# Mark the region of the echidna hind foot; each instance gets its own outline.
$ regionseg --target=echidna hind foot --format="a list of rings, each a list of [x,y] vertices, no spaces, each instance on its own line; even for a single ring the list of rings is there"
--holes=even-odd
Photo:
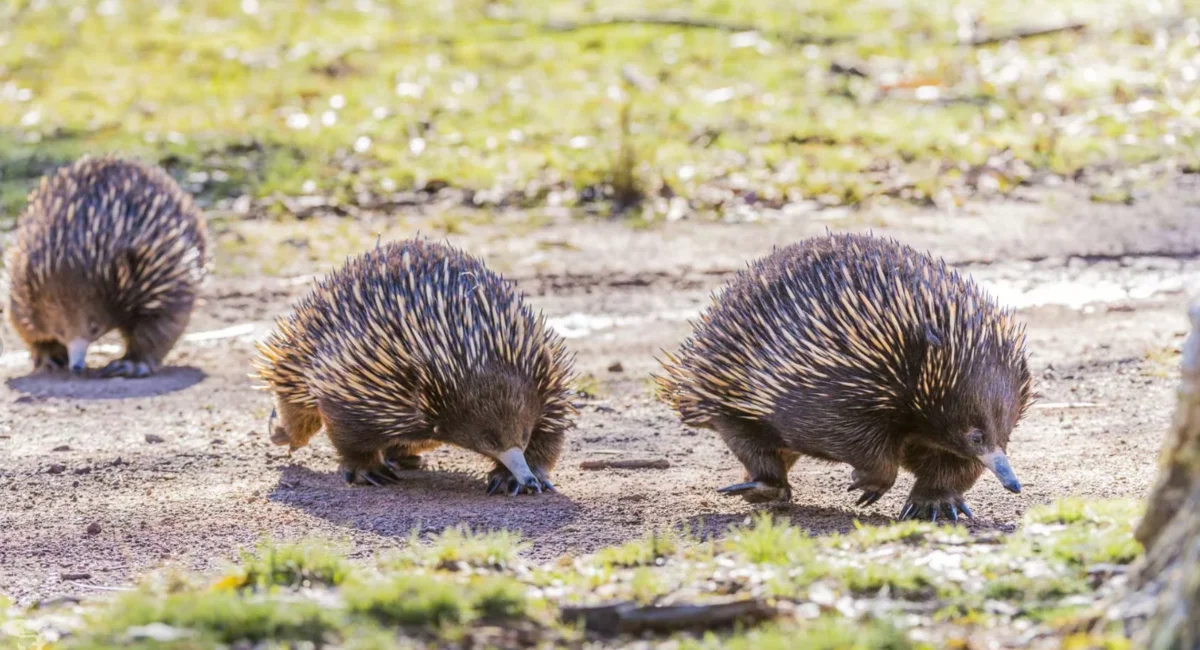
[[[759,481],[749,481],[718,489],[719,493],[728,496],[740,496],[749,503],[755,504],[772,502],[776,501],[783,502],[790,502],[792,498],[792,492],[789,485],[774,485]]]

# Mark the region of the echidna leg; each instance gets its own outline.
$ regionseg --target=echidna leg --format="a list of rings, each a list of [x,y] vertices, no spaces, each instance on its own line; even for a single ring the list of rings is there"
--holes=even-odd
[[[966,459],[932,449],[910,447],[905,450],[902,465],[916,476],[916,482],[900,515],[900,519],[929,519],[933,521],[948,519],[957,521],[960,514],[973,519],[973,514],[964,499],[964,493],[971,488],[985,469],[981,463],[972,459]]]
[[[125,352],[122,358],[113,361],[103,369],[101,374],[106,377],[147,377],[157,370],[163,359],[173,347],[186,328],[190,313],[190,308],[185,309],[181,308],[162,315],[144,318],[121,330],[125,346]]]
[[[316,408],[297,405],[280,398],[276,398],[276,407],[272,414],[278,417],[278,424],[274,424],[271,428],[270,435],[271,442],[277,445],[288,445],[290,450],[294,451],[307,445],[311,438],[320,430],[322,423],[319,412]]]
[[[722,488],[717,492],[729,496],[739,496],[751,503],[762,503],[772,501],[790,501],[792,496],[787,477],[788,470],[800,455],[790,450],[782,449],[777,435],[760,424],[744,420],[727,418],[714,421],[713,426],[747,471],[747,481]]]
[[[66,368],[69,360],[67,348],[56,341],[34,343],[31,347],[31,354],[35,370],[61,370]]]
[[[414,443],[400,443],[386,449],[382,452],[383,464],[395,472],[410,470],[420,470],[425,468],[424,460],[420,454],[438,447],[441,443],[431,440]]]
[[[384,463],[386,449],[379,446],[378,441],[387,438],[384,433],[371,430],[364,430],[352,420],[346,421],[339,418],[339,414],[322,404],[321,410],[327,436],[338,451],[341,458],[341,469],[344,480],[349,484],[367,484],[381,487],[399,481],[399,476]]]

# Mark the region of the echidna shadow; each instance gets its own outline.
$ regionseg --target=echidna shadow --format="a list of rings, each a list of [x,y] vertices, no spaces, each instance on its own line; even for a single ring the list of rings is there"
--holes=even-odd
[[[64,372],[52,372],[42,371],[8,379],[5,383],[12,390],[34,398],[53,399],[102,400],[149,398],[183,391],[205,380],[208,375],[199,368],[191,366],[165,366],[152,376],[143,378],[111,379],[100,381],[87,377],[74,376]]]
[[[347,485],[335,474],[310,469],[301,464],[291,464],[280,470],[279,483],[267,494],[270,501],[296,509],[339,526],[389,537],[406,537],[416,530],[438,531],[461,523],[477,530],[504,529],[518,531],[528,539],[552,532],[575,521],[580,508],[565,491],[535,499],[491,499],[476,489],[479,478],[471,473],[433,469],[398,471],[398,485],[369,490]]]

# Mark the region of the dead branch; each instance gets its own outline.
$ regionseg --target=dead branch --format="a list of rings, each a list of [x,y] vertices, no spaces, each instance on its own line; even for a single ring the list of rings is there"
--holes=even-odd
[[[847,36],[818,35],[814,34],[793,34],[766,31],[754,25],[730,23],[720,21],[679,16],[634,14],[619,16],[606,16],[584,21],[553,21],[545,24],[543,29],[556,32],[567,32],[600,27],[626,25],[643,25],[706,29],[736,33],[741,32],[761,32],[781,41],[803,45],[811,44],[822,45],[829,45],[850,40]]]
[[[777,609],[758,600],[752,599],[733,602],[705,605],[687,605],[656,607],[641,607],[627,602],[591,607],[563,607],[562,618],[566,621],[582,621],[587,630],[608,635],[623,634],[638,634],[644,632],[668,632],[682,630],[703,630],[731,626],[735,624],[752,624],[774,617],[779,613]]]
[[[969,44],[975,47],[980,47],[997,44],[1013,40],[1021,40],[1067,32],[1074,32],[1086,30],[1088,25],[1082,22],[1074,22],[1055,26],[1033,28],[1027,27],[990,35],[985,34],[972,39]]]
[[[670,465],[669,461],[665,459],[629,459],[625,460],[617,459],[607,459],[603,460],[594,460],[584,461],[579,464],[581,469],[591,471],[609,469],[668,469]]]

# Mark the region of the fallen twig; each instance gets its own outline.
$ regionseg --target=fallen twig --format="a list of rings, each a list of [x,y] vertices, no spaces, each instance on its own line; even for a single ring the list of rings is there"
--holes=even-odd
[[[638,633],[647,631],[664,632],[683,630],[699,630],[726,627],[736,624],[756,623],[778,615],[776,608],[754,599],[707,605],[688,605],[657,607],[641,607],[628,602],[588,607],[563,607],[562,618],[566,621],[582,621],[586,629],[603,634]]]
[[[580,468],[584,470],[623,469],[668,469],[670,465],[669,461],[665,459],[630,459],[626,460],[614,459],[608,459],[604,460],[594,460],[584,461],[580,463]]]
[[[1005,32],[990,35],[986,34],[978,36],[970,41],[970,45],[978,47],[1001,43],[1012,40],[1020,40],[1066,32],[1081,31],[1087,29],[1087,24],[1082,22],[1074,22],[1055,26],[1032,28],[1020,28]]]
[[[630,14],[621,16],[605,16],[583,21],[552,21],[543,26],[547,31],[566,32],[598,27],[622,25],[649,25],[709,29],[736,33],[743,32],[758,32],[767,34],[779,40],[797,44],[805,44],[828,45],[849,40],[848,36],[840,36],[805,34],[793,34],[766,31],[754,25],[730,23],[720,21],[679,16]]]

